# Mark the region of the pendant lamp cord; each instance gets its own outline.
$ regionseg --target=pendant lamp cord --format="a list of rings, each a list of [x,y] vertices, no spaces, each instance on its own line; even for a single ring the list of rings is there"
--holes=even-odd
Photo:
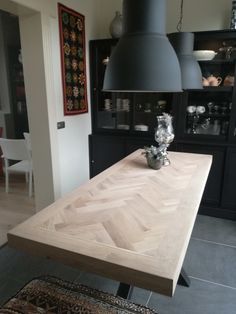
[[[183,21],[183,0],[181,0],[180,12],[180,16],[177,26],[177,31],[180,32],[181,32]]]

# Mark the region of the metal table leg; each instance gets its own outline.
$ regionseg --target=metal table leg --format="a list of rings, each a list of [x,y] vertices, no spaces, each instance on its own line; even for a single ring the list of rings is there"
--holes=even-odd
[[[120,283],[118,288],[117,293],[116,295],[128,300],[131,298],[133,289],[133,286],[127,285],[129,284],[121,283]],[[178,284],[186,287],[190,287],[191,281],[184,269],[182,268],[180,275],[179,274]]]
[[[120,283],[118,288],[117,293],[116,295],[128,300],[130,299],[132,294],[133,288],[134,287],[124,283]]]
[[[178,284],[186,287],[190,287],[191,283],[191,281],[184,269],[182,268],[180,275],[179,274]]]

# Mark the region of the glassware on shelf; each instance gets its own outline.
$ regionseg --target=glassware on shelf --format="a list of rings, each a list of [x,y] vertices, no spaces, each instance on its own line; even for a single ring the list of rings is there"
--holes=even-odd
[[[219,120],[215,119],[217,120],[214,120],[213,127],[213,135],[219,135],[220,133],[220,128],[221,128]]]
[[[167,105],[167,101],[165,100],[159,100],[158,103],[159,108],[161,112],[165,111]]]
[[[209,116],[210,115],[212,114],[212,110],[214,106],[214,102],[208,102],[207,104]]]
[[[228,133],[229,121],[225,120],[226,121],[222,121],[221,129],[221,133],[222,135],[226,135]]]
[[[135,107],[136,111],[138,112],[142,112],[143,110],[143,105],[141,103],[137,103]]]
[[[223,103],[221,108],[222,114],[223,115],[227,114],[226,113],[228,108],[227,103]]]
[[[196,109],[196,114],[201,114],[205,113],[206,109],[205,110],[205,106],[197,106]]]
[[[190,130],[190,134],[197,134],[198,132],[197,133],[197,128],[199,120],[199,114],[198,116],[197,114],[193,116],[192,126]]]
[[[214,105],[213,109],[214,107],[214,112],[215,114],[219,114],[219,110],[220,106],[218,105]]]
[[[191,105],[187,107],[188,117],[188,123],[189,127],[187,131],[187,133],[192,134],[200,134],[204,133],[205,135],[206,130],[209,126],[210,122],[210,118],[206,119],[205,119],[203,123],[199,124],[200,116],[205,113],[206,109],[205,106],[195,106]]]
[[[157,104],[154,105],[154,112],[159,115],[160,115],[164,112],[165,112],[167,104],[167,101],[165,100],[159,100],[158,99]]]
[[[210,124],[210,118],[205,118],[207,119],[204,119],[201,125],[202,129],[206,131],[204,132],[207,132],[209,128]]]

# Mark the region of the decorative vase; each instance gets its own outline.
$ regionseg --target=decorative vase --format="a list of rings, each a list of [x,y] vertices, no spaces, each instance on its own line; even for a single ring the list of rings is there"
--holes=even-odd
[[[159,144],[158,151],[162,154],[163,158],[163,165],[167,166],[168,165],[170,164],[170,161],[167,156],[167,149],[170,143],[173,141],[174,137],[174,132],[172,122],[172,116],[166,113],[163,113],[163,115],[157,116],[157,127],[155,130],[155,139],[158,144]]]
[[[150,168],[157,170],[161,168],[163,163],[163,159],[161,158],[156,158],[148,154],[147,156],[146,154],[147,163]]]
[[[234,0],[232,1],[232,5],[231,18],[230,29],[235,30],[236,28],[236,1]]]
[[[120,38],[122,34],[122,16],[120,12],[118,11],[116,11],[114,19],[111,21],[110,28],[110,33],[113,39],[114,38]]]

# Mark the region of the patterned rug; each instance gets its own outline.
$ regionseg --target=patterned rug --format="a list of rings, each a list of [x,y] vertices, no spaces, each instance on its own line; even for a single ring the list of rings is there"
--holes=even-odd
[[[52,277],[46,276],[35,279],[30,282],[22,289],[0,309],[0,314],[52,314],[56,313],[61,314],[128,314],[134,313],[147,314],[157,314],[157,312],[146,307],[135,304],[119,297],[93,289],[81,284],[74,284]]]

